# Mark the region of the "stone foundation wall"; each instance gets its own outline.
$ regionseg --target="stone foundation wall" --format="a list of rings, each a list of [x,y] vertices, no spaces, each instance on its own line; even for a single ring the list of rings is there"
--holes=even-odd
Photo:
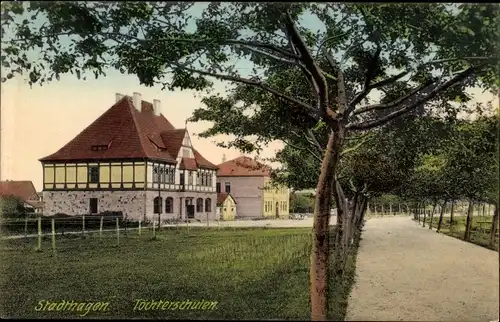
[[[43,191],[44,209],[44,215],[52,215],[58,213],[64,213],[70,215],[79,215],[88,214],[90,209],[90,198],[98,198],[98,213],[106,211],[122,211],[124,215],[130,220],[141,220],[144,218],[145,198],[145,191]]]
[[[217,193],[199,192],[192,193],[180,192],[166,192],[162,191],[159,196],[163,199],[162,204],[161,221],[172,219],[186,219],[185,197],[192,197],[195,208],[195,218],[206,222],[207,216],[207,212],[204,206],[203,209],[203,213],[196,213],[196,198],[202,198],[205,206],[205,198],[211,198],[211,208],[208,212],[209,220],[216,220],[216,212],[215,210],[217,198]],[[152,191],[147,191],[146,211],[147,215],[147,220],[152,220],[154,213],[154,198],[158,197],[158,192]],[[165,200],[168,196],[173,198],[173,213],[165,213]],[[180,207],[181,199],[183,207],[181,215]]]
[[[89,214],[90,206],[90,198],[98,198],[98,213],[106,211],[122,211],[125,217],[125,214],[129,220],[147,220],[151,221],[154,217],[154,198],[158,196],[158,192],[152,191],[43,191],[44,209],[44,215],[52,215],[58,213],[64,213],[70,215],[78,215]],[[204,221],[207,219],[207,212],[209,220],[216,220],[216,208],[217,193],[205,193],[199,192],[195,193],[175,192],[170,192],[162,191],[160,195],[162,199],[162,205],[161,220],[176,219],[186,219],[185,197],[191,197],[195,206],[195,218]],[[173,213],[165,213],[165,200],[168,196],[173,198]],[[203,212],[196,212],[196,198],[203,198]],[[211,208],[209,212],[205,208],[205,199],[211,198]],[[181,199],[183,207],[181,217],[180,205]]]

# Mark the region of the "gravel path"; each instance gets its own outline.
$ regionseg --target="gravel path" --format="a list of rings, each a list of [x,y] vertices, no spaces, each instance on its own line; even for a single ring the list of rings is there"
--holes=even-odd
[[[356,282],[350,297],[346,320],[359,321],[498,321],[499,303],[499,253],[420,227],[409,217],[395,217],[391,218],[371,218],[366,223],[357,260],[357,272]]]

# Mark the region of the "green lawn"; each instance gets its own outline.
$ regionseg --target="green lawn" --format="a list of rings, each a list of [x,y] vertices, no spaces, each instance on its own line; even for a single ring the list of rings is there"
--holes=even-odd
[[[491,228],[492,216],[472,216],[472,222],[471,238],[470,242],[491,249],[489,245]],[[454,219],[455,223],[450,227],[450,217],[444,217],[441,228],[441,232],[450,236],[463,239],[465,231],[466,221],[466,216],[455,216]],[[436,229],[439,221],[439,214],[435,216],[434,214],[432,227]],[[499,250],[499,239],[497,234],[495,245],[493,249],[497,251]],[[430,221],[430,218],[426,216],[426,226],[427,228]],[[482,225],[478,222],[483,222]]]
[[[310,228],[267,229],[263,228],[241,229],[212,229],[192,228],[189,232],[184,229],[163,229],[153,241],[150,232],[143,231],[143,235],[139,237],[136,231],[121,236],[119,247],[114,233],[106,233],[101,241],[97,235],[85,237],[73,236],[58,237],[56,257],[52,255],[50,238],[43,238],[43,252],[34,252],[35,240],[1,240],[0,285],[2,292],[0,303],[0,315],[4,317],[43,318],[80,318],[75,312],[36,311],[35,308],[40,300],[58,301],[65,300],[79,302],[109,302],[109,310],[105,312],[90,312],[85,318],[103,318],[220,319],[272,319],[305,320],[310,319],[308,287],[308,263],[310,244]],[[214,310],[161,310],[133,311],[136,299],[179,301],[189,300],[194,301],[204,300],[218,302]],[[350,258],[346,277],[342,283],[337,282],[330,305],[331,319],[340,320],[344,317],[349,293],[353,282],[355,259],[354,255]]]

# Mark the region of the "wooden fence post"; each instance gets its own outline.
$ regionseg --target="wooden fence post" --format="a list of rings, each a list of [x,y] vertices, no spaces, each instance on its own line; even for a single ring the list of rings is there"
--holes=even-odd
[[[140,237],[141,233],[141,222],[139,219],[138,228],[138,234]]]
[[[25,221],[24,234],[26,240],[27,238],[27,234],[28,222],[28,218],[26,213],[25,217]]]
[[[82,238],[86,237],[84,236],[85,232],[85,215],[83,215],[82,218]]]
[[[156,239],[156,224],[154,219],[154,215],[153,218],[153,223],[152,221],[153,227],[153,239]]]
[[[38,216],[38,234],[37,247],[36,249],[37,251],[41,251],[42,247],[41,245],[42,239],[42,229],[41,220],[41,216]]]
[[[125,228],[124,229],[124,234],[127,235],[127,214],[125,217],[124,224]]]
[[[100,225],[99,236],[102,240],[103,225],[103,216],[101,216],[100,221]]]
[[[209,216],[208,211],[206,215],[207,219],[207,227],[209,227]]]
[[[119,218],[116,218],[116,227],[117,241],[117,245],[119,245],[119,236],[120,238],[119,233]]]
[[[53,253],[55,256],[56,250],[56,244],[55,227],[55,220],[53,217],[51,220],[52,239],[52,247]]]

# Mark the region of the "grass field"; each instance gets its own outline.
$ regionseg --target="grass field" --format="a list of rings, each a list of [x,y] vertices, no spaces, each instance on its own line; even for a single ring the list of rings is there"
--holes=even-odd
[[[491,249],[489,245],[491,228],[492,216],[472,216],[472,222],[471,238],[470,242]],[[444,217],[441,228],[441,232],[450,236],[463,239],[465,231],[466,221],[466,216],[455,216],[453,227],[450,227],[450,217]],[[439,215],[434,215],[432,227],[436,229],[439,221]],[[497,251],[499,250],[499,239],[497,234],[495,245],[493,249]],[[426,217],[426,226],[427,228],[430,221],[430,218]],[[480,225],[479,222],[483,222]]]
[[[52,311],[35,311],[37,305],[40,300],[87,302],[109,302],[108,312],[90,312],[84,317],[93,318],[229,319],[271,319],[304,320],[310,319],[308,287],[308,262],[310,246],[310,228],[267,229],[263,228],[247,229],[193,229],[189,231],[170,229],[163,229],[153,241],[149,232],[142,235],[130,234],[121,237],[119,247],[113,233],[107,233],[102,240],[95,236],[83,239],[79,236],[68,236],[58,239],[56,256],[52,255],[49,237],[43,240],[43,252],[34,252],[35,240],[1,240],[0,281],[2,292],[0,302],[0,316],[5,317],[42,318],[81,318],[76,312]],[[134,311],[135,299],[179,301],[204,301],[218,302],[214,310],[164,310]],[[347,306],[347,300],[354,278],[355,254],[349,260],[346,277],[342,282],[337,282],[331,294],[330,315],[333,320],[342,320]]]

